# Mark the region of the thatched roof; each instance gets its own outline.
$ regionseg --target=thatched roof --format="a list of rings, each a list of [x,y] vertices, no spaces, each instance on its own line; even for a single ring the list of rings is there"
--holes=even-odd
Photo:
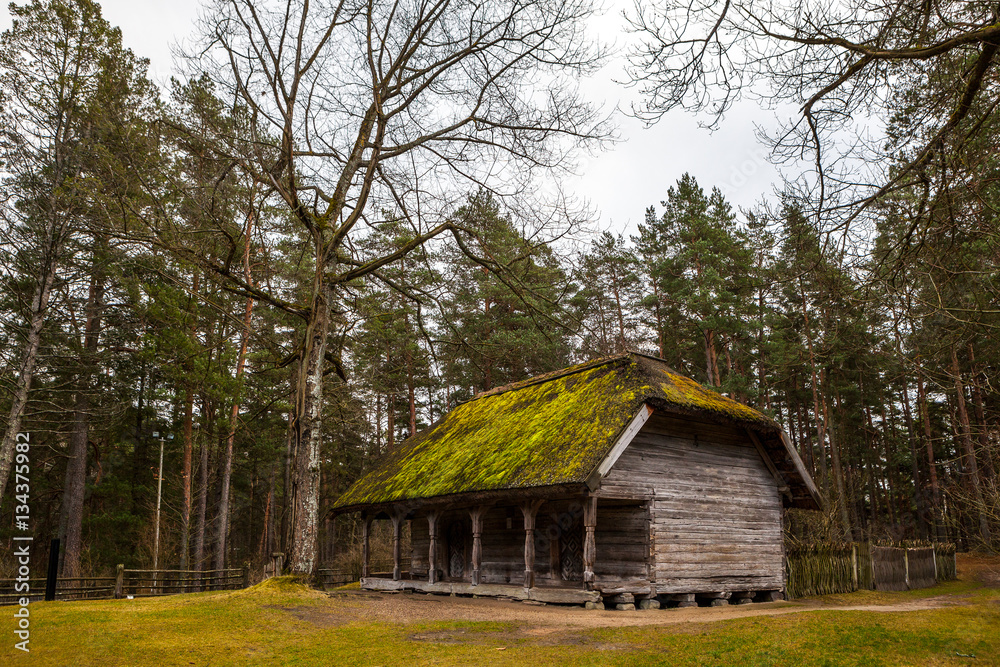
[[[662,360],[634,353],[584,363],[486,392],[460,405],[428,428],[398,444],[333,504],[336,512],[406,500],[514,489],[584,484],[608,454],[617,439],[644,403],[659,411],[686,415],[754,430],[789,484],[795,507],[818,508],[820,499],[794,451],[782,440],[780,427],[771,418],[671,371]]]

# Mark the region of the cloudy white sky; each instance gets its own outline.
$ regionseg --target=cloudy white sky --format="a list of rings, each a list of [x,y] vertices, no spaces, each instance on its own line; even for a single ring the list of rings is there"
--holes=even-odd
[[[692,173],[705,188],[720,186],[732,204],[748,208],[773,192],[773,184],[780,179],[775,169],[765,161],[765,153],[755,139],[754,123],[769,127],[775,124],[773,113],[759,109],[754,102],[744,102],[730,112],[720,129],[712,133],[698,127],[698,118],[680,111],[672,113],[650,129],[623,114],[616,117],[622,141],[608,151],[581,161],[580,176],[567,184],[570,191],[589,201],[598,212],[601,227],[630,234],[643,218],[645,208],[664,199],[667,188],[686,171]],[[174,70],[170,47],[191,34],[202,2],[198,0],[106,0],[100,4],[108,21],[121,28],[126,46],[151,61],[151,75],[164,85]],[[624,56],[614,57],[599,75],[584,84],[589,98],[609,109],[626,108],[637,93],[614,82],[623,79]],[[594,30],[603,41],[621,46],[625,41],[624,26],[618,7],[630,4],[626,1],[614,0],[605,14],[594,22]],[[0,16],[0,28],[8,28],[11,19],[5,5]]]

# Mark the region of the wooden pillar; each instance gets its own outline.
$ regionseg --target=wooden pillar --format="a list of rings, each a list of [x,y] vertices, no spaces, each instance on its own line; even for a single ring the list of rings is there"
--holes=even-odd
[[[472,548],[472,564],[471,583],[474,587],[480,584],[480,575],[482,555],[482,551],[481,536],[484,516],[487,510],[486,506],[481,506],[470,509],[470,515],[472,526],[473,543]]]
[[[596,524],[597,498],[592,496],[584,499],[584,524],[585,532],[583,550],[583,561],[584,571],[583,576],[585,587],[592,591],[595,580],[594,567],[596,556],[596,543],[595,538]]]
[[[437,574],[437,534],[439,511],[430,511],[427,515],[429,534],[429,544],[428,577],[428,583],[437,583],[438,579]]]
[[[370,534],[371,518],[363,513],[362,518],[362,571],[361,576],[363,579],[369,577],[370,541]]]
[[[534,568],[535,556],[534,537],[535,521],[538,509],[545,500],[533,500],[521,506],[524,519],[525,540],[524,553],[525,562],[524,585],[525,589],[534,587]]]
[[[393,576],[393,580],[397,581],[401,579],[401,526],[406,514],[398,510],[392,514],[393,532],[393,555],[394,561]]]

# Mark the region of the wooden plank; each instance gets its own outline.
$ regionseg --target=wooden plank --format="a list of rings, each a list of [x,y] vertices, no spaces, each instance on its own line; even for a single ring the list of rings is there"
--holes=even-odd
[[[425,581],[413,580],[404,580],[396,581],[385,578],[367,578],[361,580],[361,588],[366,590],[393,591],[411,590],[430,593],[462,595],[474,595],[491,597],[508,597],[520,600],[532,600],[549,603],[568,604],[582,604],[586,602],[598,602],[601,594],[597,591],[589,591],[582,589],[555,587],[538,587],[527,589],[518,585],[486,584],[474,585],[464,582],[439,582],[431,584]]]
[[[779,434],[781,443],[784,445],[786,453],[802,480],[811,497],[820,509],[825,509],[826,505],[825,500],[807,471],[802,461],[783,429]]]
[[[777,469],[768,454],[765,450],[756,434],[752,430],[747,429],[747,433],[753,443],[759,454],[771,473],[780,493],[790,493],[790,488],[788,483]]]
[[[635,415],[619,436],[606,457],[588,477],[587,484],[592,491],[598,488],[602,479],[608,473],[628,447],[635,436],[642,428],[653,412],[652,408],[644,404],[639,409]]]

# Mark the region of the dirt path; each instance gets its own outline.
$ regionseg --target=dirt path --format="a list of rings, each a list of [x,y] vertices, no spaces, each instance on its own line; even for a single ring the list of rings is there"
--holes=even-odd
[[[344,591],[330,594],[332,604],[284,609],[298,619],[328,627],[359,621],[378,621],[407,624],[441,621],[485,621],[517,623],[528,634],[542,635],[573,628],[589,628],[703,623],[757,616],[770,616],[817,611],[909,612],[965,604],[960,597],[946,595],[892,604],[843,606],[822,603],[818,601],[758,603],[737,606],[626,611],[588,610],[578,607],[528,605],[522,602],[405,593],[391,594],[360,591]]]

